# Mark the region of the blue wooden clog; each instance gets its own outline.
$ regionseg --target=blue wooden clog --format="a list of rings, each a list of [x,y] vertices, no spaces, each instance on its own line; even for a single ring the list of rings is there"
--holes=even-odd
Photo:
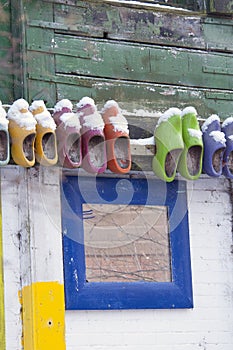
[[[222,174],[223,158],[223,154],[225,150],[226,146],[226,142],[225,135],[221,130],[220,121],[219,117],[216,115],[211,115],[204,123],[202,126],[203,137],[204,149],[203,164],[203,168],[204,172],[210,176],[214,177],[218,177]]]
[[[228,178],[233,179],[233,117],[229,117],[223,122],[222,127],[222,132],[224,132],[226,140],[226,148],[223,157],[223,168],[222,172],[224,176]]]

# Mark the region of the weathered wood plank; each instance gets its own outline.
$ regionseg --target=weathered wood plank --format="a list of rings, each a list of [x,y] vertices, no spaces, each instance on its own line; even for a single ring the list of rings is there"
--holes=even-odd
[[[130,2],[126,0],[87,0],[87,2],[100,3],[107,3],[112,5],[121,6],[127,6],[131,8],[137,8],[141,9],[142,8],[155,9],[159,7],[162,10],[171,10],[173,11],[186,12],[188,8],[191,11],[204,11],[206,8],[206,0],[197,0],[199,1],[193,0],[148,0],[144,1],[130,0]],[[80,6],[84,1],[66,0],[43,0],[43,1],[55,3],[64,4],[72,6]]]
[[[27,23],[30,18],[36,19],[34,20],[46,21],[50,22],[53,21],[53,3],[48,1],[42,1],[32,0],[28,1],[26,0],[22,0],[24,8],[24,13],[26,14],[26,18],[25,19]]]
[[[177,50],[166,47],[145,46],[114,42],[108,41],[79,39],[68,36],[56,35],[55,40],[57,47],[65,51],[71,48],[78,53],[75,57],[60,55],[56,55],[56,73],[75,74],[96,77],[103,77],[107,78],[170,84],[175,84],[183,86],[228,89],[233,89],[233,79],[229,74],[233,69],[233,59],[232,55],[217,53],[210,53],[183,49]],[[33,52],[34,60],[40,53]],[[45,52],[47,48],[42,46]]]
[[[10,1],[6,1],[0,0],[0,19],[1,17],[0,26],[0,40],[1,44],[0,57],[0,87],[1,91],[0,96],[0,100],[4,101],[11,100],[13,96],[13,71],[12,73],[13,65],[13,56],[12,58],[13,52],[12,48],[11,29],[11,23],[10,18],[11,12]]]
[[[65,5],[56,4],[54,11],[55,20],[46,21],[49,11],[46,11],[47,16],[37,15],[41,12],[29,13],[28,25],[36,27],[47,28],[85,36],[114,39],[155,44],[164,44],[174,46],[207,49],[223,50],[232,51],[232,21],[226,19],[220,18],[203,17],[204,24],[201,17],[188,15],[184,16],[170,12],[155,12],[144,9],[134,9],[127,7],[108,6],[108,4],[87,2],[78,3],[76,7]]]
[[[233,28],[233,21],[228,19],[211,17],[208,17],[203,20],[203,31],[204,39],[206,44],[206,48],[210,50],[216,50],[228,52],[233,52],[233,42],[232,38]]]
[[[54,106],[54,102],[58,100],[57,99],[56,84],[49,81],[50,82],[45,81],[35,80],[28,79],[28,94],[27,98],[29,102],[31,102],[36,99],[41,100],[41,99],[45,101],[48,105],[49,106]]]
[[[209,12],[214,13],[224,14],[228,15],[232,15],[233,13],[233,1],[231,0],[209,0]]]
[[[4,288],[3,261],[3,255],[2,228],[2,215],[1,202],[0,205],[0,339],[1,349],[4,350],[5,350],[5,319],[4,300]],[[0,194],[1,196],[1,192]]]
[[[159,84],[152,84],[105,79],[89,78],[78,76],[74,76],[58,75],[41,79],[36,73],[29,73],[29,100],[40,98],[48,102],[48,107],[53,107],[56,101],[65,98],[69,98],[75,103],[85,96],[92,97],[101,106],[109,99],[115,99],[121,104],[121,108],[125,109],[130,114],[138,117],[154,115],[155,111],[163,111],[170,107],[178,106],[180,108],[184,108],[185,106],[192,105],[198,110],[200,116],[207,117],[211,114],[219,114],[222,119],[232,115],[233,105],[233,92],[228,90],[203,89],[174,86],[170,86]]]
[[[200,17],[178,15],[171,12],[165,12],[151,11],[142,7],[140,10],[128,7],[109,6],[109,4],[84,2],[82,7],[61,6],[56,5],[54,10],[55,22],[62,26],[66,26],[68,30],[91,36],[105,37],[113,39],[150,43],[161,43],[169,45],[196,47],[204,47],[204,41],[202,37],[202,29],[200,21]]]

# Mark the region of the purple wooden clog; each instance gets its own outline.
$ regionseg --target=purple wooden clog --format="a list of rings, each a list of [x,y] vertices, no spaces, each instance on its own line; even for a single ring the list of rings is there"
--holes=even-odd
[[[58,145],[58,150],[59,162],[63,167],[70,168],[77,168],[81,166],[82,160],[81,139],[81,135],[80,131],[81,127],[78,115],[72,112],[73,105],[69,99],[63,99],[56,104],[54,108],[54,112],[53,117],[55,122],[57,126],[56,132]]]
[[[226,146],[226,141],[225,136],[223,132],[221,132],[220,120],[217,115],[211,115],[204,123],[202,126],[203,137],[204,149],[203,164],[203,168],[204,172],[210,176],[214,177],[218,177],[222,174],[223,158],[223,154],[225,150]]]
[[[222,172],[224,176],[228,178],[233,179],[233,117],[229,117],[223,122],[222,127],[222,132],[224,132],[226,139],[226,148],[223,157],[223,168]]]
[[[105,144],[104,127],[104,123],[100,113],[98,113],[94,100],[88,97],[83,97],[77,105],[77,112],[79,116],[80,120],[82,137],[82,155],[83,159],[82,166],[87,172],[94,173],[102,173],[106,170],[107,166],[107,160]]]

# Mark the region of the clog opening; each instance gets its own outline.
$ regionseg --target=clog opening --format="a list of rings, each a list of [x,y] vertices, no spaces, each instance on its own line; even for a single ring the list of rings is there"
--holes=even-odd
[[[174,149],[167,153],[165,161],[165,168],[166,176],[169,177],[173,177],[177,167],[178,161],[182,151],[182,149]]]
[[[96,168],[102,167],[105,163],[106,160],[105,155],[105,148],[104,137],[100,135],[95,135],[90,139],[88,143],[89,157],[91,165]]]
[[[189,148],[187,154],[187,165],[188,171],[191,176],[194,176],[198,174],[200,170],[201,159],[202,155],[202,147],[197,145]]]
[[[228,157],[227,166],[230,173],[233,174],[233,151],[231,152],[230,153]]]
[[[8,155],[8,140],[7,133],[3,130],[1,130],[0,133],[0,161],[5,161],[7,159]]]
[[[124,169],[128,168],[130,164],[129,145],[129,139],[126,137],[120,137],[115,140],[114,149],[115,156],[118,164],[122,169]]]
[[[68,151],[68,154],[67,154],[70,160],[74,163],[80,163],[81,159],[81,154],[80,150],[81,146],[80,139],[79,135],[77,133],[73,133],[68,136],[66,143],[66,147]]]
[[[225,148],[221,148],[219,149],[215,152],[214,153],[212,159],[212,161],[213,167],[216,173],[221,173],[222,169],[223,151],[224,153]]]
[[[23,142],[23,150],[25,158],[29,161],[33,161],[34,157],[34,149],[35,133],[29,134],[31,135],[26,136]]]
[[[48,159],[54,159],[56,155],[55,150],[56,146],[55,145],[55,137],[53,133],[51,132],[45,133],[42,139],[42,146],[44,154]]]

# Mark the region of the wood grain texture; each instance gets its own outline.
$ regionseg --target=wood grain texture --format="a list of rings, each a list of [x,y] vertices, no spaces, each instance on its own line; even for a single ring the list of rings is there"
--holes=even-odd
[[[2,232],[2,217],[1,202],[0,204],[0,340],[1,350],[5,350],[5,318],[4,299],[4,284],[3,265],[3,251]],[[1,192],[0,194],[0,199],[1,197]]]

